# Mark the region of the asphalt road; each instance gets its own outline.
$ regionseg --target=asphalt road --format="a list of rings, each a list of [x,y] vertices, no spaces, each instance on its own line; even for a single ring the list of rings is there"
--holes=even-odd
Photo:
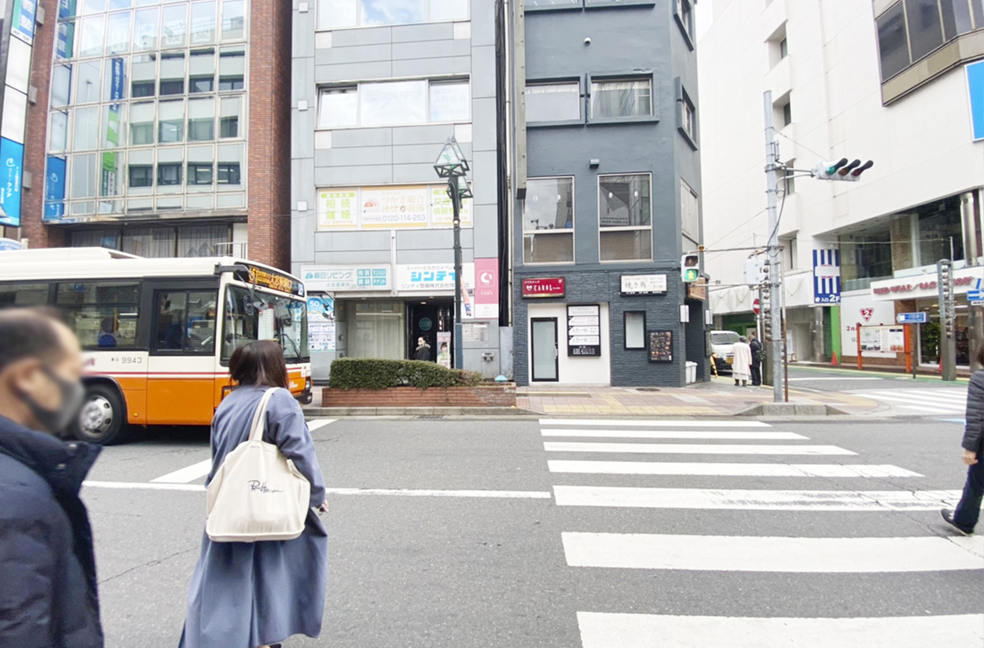
[[[660,420],[622,427],[615,422],[543,424],[537,421],[344,420],[321,426],[313,432],[329,488],[342,489],[329,496],[330,578],[323,635],[317,640],[294,638],[286,646],[375,647],[528,647],[771,646],[783,641],[772,620],[800,634],[790,645],[808,645],[977,646],[984,644],[984,545],[975,538],[954,540],[939,518],[938,505],[963,485],[958,424],[913,419],[873,423],[799,423],[745,428],[729,422],[672,424]],[[205,511],[205,493],[187,488],[203,481],[191,467],[209,458],[207,430],[161,430],[124,446],[106,448],[83,493],[93,518],[107,647],[176,647],[183,619],[187,585],[199,550]],[[872,624],[889,616],[878,635],[884,642],[850,643],[838,622]],[[880,466],[881,477],[823,475],[844,466]],[[809,497],[788,491],[824,491]],[[746,475],[706,475],[724,470]],[[863,546],[842,544],[860,538]]]

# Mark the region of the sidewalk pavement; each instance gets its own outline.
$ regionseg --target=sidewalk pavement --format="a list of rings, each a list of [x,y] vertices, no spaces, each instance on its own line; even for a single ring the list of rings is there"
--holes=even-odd
[[[619,387],[537,385],[517,388],[517,408],[530,410],[541,414],[558,415],[612,415],[616,416],[647,415],[683,417],[690,416],[724,416],[733,415],[760,404],[773,402],[772,387],[735,387],[732,379],[727,378],[713,378],[710,383],[700,383],[683,388]],[[828,405],[850,415],[869,414],[882,407],[876,401],[849,394],[835,392],[809,393],[789,388],[789,402],[807,405]]]

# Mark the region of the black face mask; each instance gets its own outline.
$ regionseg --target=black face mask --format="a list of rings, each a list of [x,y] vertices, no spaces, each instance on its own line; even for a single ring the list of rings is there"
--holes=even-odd
[[[21,395],[22,399],[29,408],[35,418],[46,431],[55,434],[63,432],[79,414],[85,399],[85,389],[79,382],[66,380],[53,372],[50,367],[43,365],[42,370],[56,385],[60,392],[61,404],[58,408],[53,410],[42,406],[27,394]]]

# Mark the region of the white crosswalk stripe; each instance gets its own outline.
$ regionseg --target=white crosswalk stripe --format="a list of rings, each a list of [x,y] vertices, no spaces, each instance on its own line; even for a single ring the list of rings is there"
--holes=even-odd
[[[919,473],[894,465],[854,463],[858,455],[848,448],[811,442],[809,438],[756,421],[680,421],[540,419],[556,506],[583,511],[601,507],[613,512],[644,509],[659,510],[652,529],[586,528],[584,523],[561,526],[561,539],[567,565],[572,569],[715,572],[801,575],[909,574],[984,570],[984,537],[947,537],[931,533],[902,537],[815,537],[797,537],[794,527],[790,534],[728,535],[720,526],[710,527],[707,534],[686,534],[683,523],[693,511],[757,511],[780,516],[811,512],[823,517],[867,511],[887,515],[935,510],[956,503],[959,491],[909,489],[891,480],[921,478]],[[582,608],[577,614],[583,648],[651,648],[680,645],[752,648],[793,645],[829,648],[852,645],[906,647],[933,645],[980,645],[984,638],[984,615],[930,616],[922,608],[887,618],[844,618],[838,609],[829,619],[819,609],[815,618],[780,618],[767,608],[759,616],[690,616],[630,613]],[[925,389],[864,394],[916,413],[962,414],[965,391]],[[674,478],[712,478],[707,487],[672,488]],[[768,489],[769,480],[796,477],[803,490]],[[813,463],[765,463],[769,457],[800,456]],[[863,480],[869,487],[855,491],[852,480]]]
[[[858,392],[852,392],[852,394],[869,398],[882,402],[895,408],[914,413],[948,415],[965,414],[967,393],[965,388],[937,388],[935,389],[915,389],[881,390]]]

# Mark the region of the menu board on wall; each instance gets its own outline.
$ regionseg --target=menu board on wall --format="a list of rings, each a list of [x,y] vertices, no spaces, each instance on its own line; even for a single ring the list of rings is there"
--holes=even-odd
[[[673,362],[673,332],[670,330],[663,330],[659,331],[648,331],[649,343],[649,361],[667,363]]]
[[[601,355],[600,324],[600,305],[567,306],[568,328],[568,357],[596,357]]]

